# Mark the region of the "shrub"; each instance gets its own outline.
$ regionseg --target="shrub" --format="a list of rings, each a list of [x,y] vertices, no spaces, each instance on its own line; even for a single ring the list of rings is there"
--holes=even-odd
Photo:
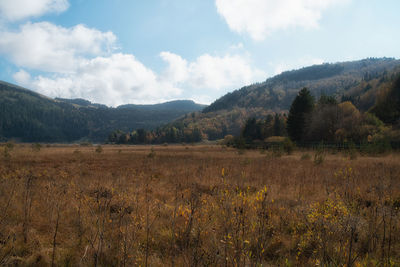
[[[221,143],[224,145],[229,146],[233,146],[235,144],[235,140],[234,136],[230,135],[226,135],[222,141]]]
[[[246,147],[246,143],[244,138],[240,137],[236,137],[234,140],[234,147],[238,148],[239,149],[244,149]]]
[[[9,151],[12,151],[14,149],[15,145],[12,141],[8,142],[7,141],[6,146]]]
[[[3,156],[5,160],[9,160],[11,158],[10,149],[6,146],[4,147]]]
[[[103,149],[101,145],[98,145],[96,148],[95,152],[99,154],[103,152]]]
[[[42,146],[42,145],[38,143],[34,143],[33,145],[32,143],[32,151],[37,152],[39,152],[41,150]]]
[[[154,158],[156,154],[154,149],[152,146],[150,153],[146,156],[149,158]]]
[[[272,157],[277,158],[281,157],[283,154],[284,150],[282,145],[274,145],[276,146],[272,146]]]
[[[380,141],[376,141],[362,145],[361,150],[362,153],[368,155],[381,155],[390,152],[392,148],[390,142],[386,140],[378,140]]]
[[[321,143],[318,148],[315,154],[314,155],[314,163],[315,165],[319,165],[323,163],[325,158],[325,153],[323,143]]]
[[[283,143],[283,150],[289,155],[293,153],[291,152],[293,152],[295,148],[295,144],[288,138],[287,137]]]

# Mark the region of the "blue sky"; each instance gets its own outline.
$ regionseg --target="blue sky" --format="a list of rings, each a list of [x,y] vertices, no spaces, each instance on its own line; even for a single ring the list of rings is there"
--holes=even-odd
[[[400,57],[399,19],[400,1],[390,0],[189,0],[0,0],[0,79],[23,86],[52,97],[83,98],[112,106],[129,103],[156,103],[176,99],[189,99],[208,104],[226,93],[252,83],[261,81],[280,72],[319,63],[354,60],[369,57]]]

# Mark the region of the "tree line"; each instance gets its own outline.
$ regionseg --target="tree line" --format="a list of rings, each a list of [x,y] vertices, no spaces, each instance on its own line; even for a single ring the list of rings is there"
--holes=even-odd
[[[189,143],[200,142],[203,138],[201,131],[197,128],[190,129],[185,127],[182,125],[180,126],[172,126],[161,128],[154,130],[137,129],[127,133],[123,131],[119,130],[115,131],[110,134],[108,138],[108,142],[112,143],[121,144],[151,144],[174,143],[183,143],[181,142]]]
[[[283,116],[275,115],[273,123],[269,117],[265,120],[256,120],[253,118],[248,119],[242,130],[240,137],[236,139],[236,144],[252,144],[258,141],[266,141],[266,138],[274,135],[286,137],[300,146],[312,143],[321,142],[332,144],[354,143],[355,144],[398,143],[400,139],[400,76],[393,83],[390,88],[383,90],[382,95],[378,100],[376,105],[368,111],[364,112],[359,111],[351,101],[338,102],[336,98],[332,96],[321,95],[319,99],[315,101],[315,98],[307,88],[302,88],[292,103],[288,115]],[[264,129],[270,129],[268,132]]]
[[[375,105],[366,112],[361,111],[348,99],[342,98],[340,102],[336,97],[323,94],[317,99],[313,96],[308,88],[301,89],[293,101],[287,114],[283,113],[268,114],[264,118],[258,119],[251,117],[246,120],[238,136],[234,137],[229,135],[226,142],[239,146],[245,144],[256,144],[268,142],[270,137],[285,137],[300,146],[312,143],[322,142],[332,144],[352,143],[357,144],[365,143],[400,142],[400,75],[386,88],[382,89]],[[152,131],[148,131],[144,129],[138,129],[128,133],[118,130],[109,135],[108,141],[112,143],[125,144],[158,144],[163,143],[198,142],[210,136],[202,128],[187,124],[182,121],[180,123],[170,124]],[[191,117],[196,118],[194,112]]]

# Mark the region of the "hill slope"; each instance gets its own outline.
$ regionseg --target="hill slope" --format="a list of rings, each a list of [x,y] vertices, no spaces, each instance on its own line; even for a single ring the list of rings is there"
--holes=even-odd
[[[231,93],[225,95],[203,110],[204,113],[226,109],[231,109],[237,107],[244,108],[253,107],[260,107],[275,111],[288,110],[291,103],[299,90],[304,87],[309,88],[313,95],[318,97],[322,93],[329,95],[335,95],[339,96],[344,95],[356,87],[363,81],[367,82],[378,77],[380,78],[400,65],[400,60],[388,58],[382,58],[380,59],[366,59],[358,61],[329,64],[316,65],[296,70],[284,72],[265,81],[265,82],[244,87]]]
[[[277,112],[286,112],[297,94],[303,87],[308,87],[314,96],[318,98],[321,94],[334,95],[339,101],[350,100],[359,110],[366,111],[373,107],[381,89],[388,86],[400,70],[400,60],[388,58],[380,59],[366,59],[357,61],[317,65],[296,70],[286,72],[268,79],[264,82],[244,87],[222,97],[204,109],[202,113],[197,113],[177,120],[169,125],[175,127],[185,127],[190,129],[199,128],[208,139],[216,139],[221,138],[226,134],[238,135],[248,117],[265,117],[265,114]]]
[[[28,142],[70,142],[82,139],[99,142],[105,141],[109,133],[116,129],[127,131],[134,128],[152,129],[158,126],[172,121],[190,112],[199,111],[205,107],[188,100],[182,100],[153,105],[128,105],[112,108],[99,104],[94,104],[84,99],[52,99],[21,87],[0,81],[0,139],[15,139]]]

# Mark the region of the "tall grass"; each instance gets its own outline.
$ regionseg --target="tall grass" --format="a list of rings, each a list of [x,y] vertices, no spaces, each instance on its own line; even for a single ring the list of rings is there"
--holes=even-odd
[[[187,149],[183,146],[125,146],[102,146],[102,153],[93,153],[93,147],[79,147],[80,153],[73,153],[78,147],[42,147],[38,154],[29,146],[15,145],[10,158],[0,162],[0,265],[87,266],[300,266],[322,265],[329,266],[396,266],[400,264],[400,155],[394,154],[383,157],[358,157],[351,160],[343,155],[324,154],[323,164],[316,164],[311,160],[302,160],[302,153],[296,153],[275,157],[267,157],[257,151],[249,151],[239,156],[235,150],[213,146],[195,146]]]

